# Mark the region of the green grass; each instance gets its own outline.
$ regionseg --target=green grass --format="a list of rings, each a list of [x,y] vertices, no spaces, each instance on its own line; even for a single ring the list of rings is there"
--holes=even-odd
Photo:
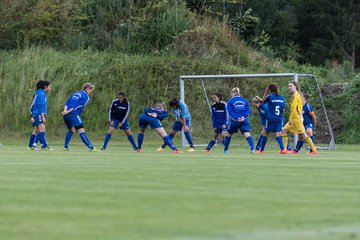
[[[340,146],[338,150],[330,151],[321,151],[318,156],[309,156],[303,152],[299,155],[276,155],[274,149],[270,149],[266,155],[249,155],[247,147],[233,148],[228,155],[222,155],[219,148],[209,154],[200,151],[178,155],[171,154],[169,150],[162,153],[154,152],[155,146],[146,147],[141,155],[133,152],[127,147],[116,147],[113,141],[106,152],[88,152],[83,146],[75,145],[71,152],[63,152],[60,145],[53,145],[55,151],[27,151],[24,146],[14,145],[0,145],[0,239],[189,239],[360,239],[360,154],[357,146]]]

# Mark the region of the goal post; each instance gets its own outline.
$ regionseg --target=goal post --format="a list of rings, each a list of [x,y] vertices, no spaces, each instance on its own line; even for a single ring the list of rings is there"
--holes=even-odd
[[[300,77],[309,78],[313,79],[317,89],[319,98],[320,98],[321,106],[324,112],[326,121],[327,128],[331,139],[329,145],[324,149],[335,149],[336,147],[334,136],[329,119],[327,113],[324,103],[319,84],[318,80],[316,76],[312,74],[285,73],[271,73],[269,74],[239,74],[217,75],[185,75],[179,76],[180,84],[180,99],[185,101],[185,81],[201,80],[204,91],[208,105],[210,105],[208,100],[207,95],[203,81],[203,80],[226,79],[251,79],[260,78],[264,79],[273,78],[291,78],[298,83]],[[183,130],[181,133],[181,139],[182,147],[186,147],[186,141],[185,136]],[[297,137],[295,134],[294,139],[294,146],[297,141]]]

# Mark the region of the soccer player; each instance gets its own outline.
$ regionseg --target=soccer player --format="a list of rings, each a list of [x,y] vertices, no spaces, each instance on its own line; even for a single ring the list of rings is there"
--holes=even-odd
[[[279,94],[279,88],[277,84],[273,83],[266,88],[263,99],[264,99],[263,104],[267,104],[268,108],[267,117],[265,125],[265,133],[263,138],[261,147],[260,154],[264,153],[264,150],[266,145],[269,132],[273,132],[278,143],[280,148],[280,154],[285,154],[288,152],[284,148],[284,144],[282,140],[281,133],[284,120],[283,114],[286,104],[283,96]]]
[[[64,150],[69,152],[69,144],[75,131],[78,131],[81,139],[84,144],[88,147],[90,151],[97,151],[91,143],[86,134],[85,129],[83,125],[83,120],[81,119],[81,115],[85,107],[89,100],[89,95],[95,90],[95,86],[90,83],[85,83],[81,90],[71,95],[65,104],[64,109],[61,113],[63,116],[64,122],[69,130],[66,135],[64,143]]]
[[[170,108],[172,108],[176,119],[174,125],[173,123],[172,131],[169,135],[170,139],[173,139],[177,132],[183,130],[186,138],[190,146],[189,150],[187,151],[192,152],[196,151],[195,150],[190,132],[191,118],[191,116],[187,105],[181,100],[174,98],[169,103]],[[164,144],[159,148],[155,151],[164,151],[164,149],[166,145]]]
[[[300,94],[299,95],[300,88],[299,90],[299,85],[297,82],[293,81],[288,84],[288,87],[292,94],[291,100],[290,104],[291,110],[288,123],[285,125],[282,131],[283,142],[286,143],[288,142],[288,132],[291,132],[299,135],[299,140],[301,141],[305,141],[310,147],[312,151],[308,153],[311,154],[317,154],[316,148],[315,147],[310,137],[306,134],[304,125],[303,124],[302,108],[303,106]]]
[[[36,150],[34,144],[37,138],[41,142],[42,146],[42,150],[53,150],[47,144],[45,133],[46,129],[45,124],[46,126],[47,104],[46,93],[49,93],[51,89],[51,83],[46,80],[39,80],[36,85],[36,92],[34,96],[30,107],[31,115],[31,121],[34,128],[29,141],[29,150]]]
[[[250,153],[255,154],[253,138],[252,138],[250,133],[251,129],[250,123],[248,118],[250,114],[251,110],[250,106],[247,100],[241,97],[239,88],[236,87],[231,90],[230,94],[232,98],[228,101],[227,105],[227,109],[229,116],[229,123],[227,129],[228,134],[225,138],[224,145],[224,154],[228,153],[228,148],[231,141],[231,136],[239,130],[242,134],[247,140],[250,147]]]
[[[212,98],[214,102],[211,108],[212,118],[212,124],[214,131],[214,137],[209,143],[205,150],[202,151],[206,152],[210,152],[212,147],[213,147],[217,140],[220,134],[222,134],[223,138],[225,137],[226,133],[226,129],[228,118],[227,110],[227,106],[226,102],[222,101],[222,95],[218,93],[214,93],[212,97]]]
[[[314,140],[313,131],[315,130],[316,122],[316,116],[313,110],[313,107],[307,102],[309,98],[309,96],[305,93],[302,92],[301,94],[303,105],[302,111],[303,115],[303,119],[304,119],[303,123],[305,128],[306,133],[308,134],[314,144],[315,144]],[[303,145],[304,141],[298,141],[296,147],[292,153],[296,154],[299,152]]]
[[[139,120],[139,128],[140,126],[139,132],[137,137],[138,143],[138,147],[137,152],[142,152],[142,145],[144,138],[145,129],[146,129],[148,125],[158,133],[163,139],[165,144],[169,146],[172,149],[173,153],[182,153],[181,151],[176,148],[171,139],[164,129],[161,123],[162,120],[167,118],[169,117],[169,113],[167,112],[165,108],[165,104],[161,103],[156,103],[154,107],[152,108],[145,108],[142,114],[140,115]]]
[[[107,145],[110,140],[112,136],[113,131],[117,129],[118,128],[122,130],[123,130],[132,146],[135,151],[137,150],[137,147],[134,139],[132,133],[131,135],[130,126],[127,119],[129,115],[130,111],[130,102],[127,100],[126,95],[124,92],[120,92],[118,95],[117,99],[113,100],[109,110],[109,129],[105,137],[104,143],[102,148],[100,149],[102,150],[106,150]]]
[[[263,138],[266,137],[265,132],[265,127],[268,111],[268,104],[264,104],[261,102],[263,102],[261,98],[259,96],[255,96],[252,100],[251,105],[252,103],[252,106],[258,109],[258,111],[260,119],[261,124],[263,127],[257,143],[255,149],[257,154],[258,153],[263,153],[263,150],[262,152],[260,151],[262,144]]]

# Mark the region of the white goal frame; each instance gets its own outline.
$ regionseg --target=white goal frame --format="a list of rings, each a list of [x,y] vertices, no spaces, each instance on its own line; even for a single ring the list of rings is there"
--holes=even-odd
[[[185,99],[185,81],[193,80],[214,79],[219,79],[240,78],[238,79],[247,78],[287,78],[291,77],[294,81],[298,82],[299,77],[308,78],[312,78],[316,84],[318,95],[320,99],[322,108],[324,112],[325,116],[326,122],[331,139],[329,145],[322,149],[336,149],[335,139],[324,103],[318,79],[315,75],[311,74],[286,73],[285,73],[273,73],[269,74],[244,74],[222,75],[185,75],[179,76],[180,84],[180,98],[183,102]],[[181,131],[181,139],[182,147],[187,147],[185,136],[183,131]],[[297,137],[295,134],[294,141],[295,146],[297,141]],[[210,105],[208,110],[212,111],[211,110]],[[209,106],[209,101],[208,104]]]

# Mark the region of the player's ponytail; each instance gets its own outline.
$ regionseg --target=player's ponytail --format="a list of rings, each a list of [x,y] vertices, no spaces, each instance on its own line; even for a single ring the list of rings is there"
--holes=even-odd
[[[275,94],[279,94],[279,88],[277,84],[275,83],[271,83],[268,87],[268,88],[271,92]]]
[[[236,88],[233,88],[230,92],[231,97],[238,96],[240,96],[240,89],[238,87],[234,87]]]
[[[309,99],[309,95],[307,93],[301,92],[302,97],[303,96],[306,101]]]

